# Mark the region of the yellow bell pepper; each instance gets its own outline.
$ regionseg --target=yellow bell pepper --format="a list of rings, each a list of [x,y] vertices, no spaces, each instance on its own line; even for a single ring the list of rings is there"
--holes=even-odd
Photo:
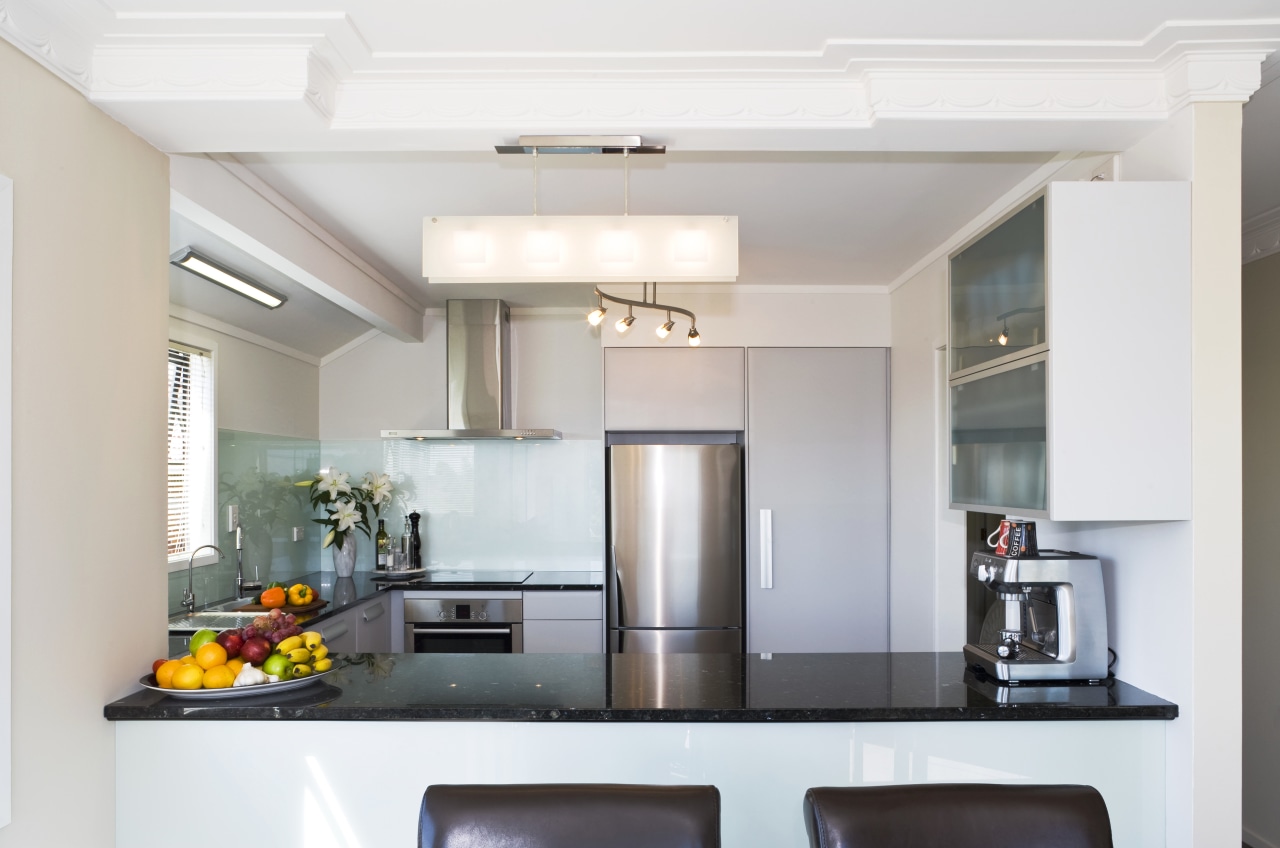
[[[315,590],[311,587],[305,584],[294,584],[288,591],[288,601],[290,605],[297,606],[302,606],[312,603],[315,599]]]

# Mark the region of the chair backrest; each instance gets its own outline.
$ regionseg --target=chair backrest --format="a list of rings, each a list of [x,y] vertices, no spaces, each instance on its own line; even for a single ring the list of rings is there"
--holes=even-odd
[[[507,848],[720,848],[720,797],[715,786],[672,786],[605,784],[441,785],[430,786],[424,794],[419,823],[419,848],[474,848],[491,845]]]
[[[804,814],[811,848],[922,848],[927,845],[966,848],[1112,848],[1111,828],[1105,802],[1097,790],[1086,785],[915,784],[866,787],[828,787],[808,789],[804,801]]]

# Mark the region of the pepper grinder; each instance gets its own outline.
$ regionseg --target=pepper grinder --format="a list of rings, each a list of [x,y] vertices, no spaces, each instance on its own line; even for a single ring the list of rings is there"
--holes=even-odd
[[[411,524],[410,539],[410,567],[415,570],[422,568],[422,544],[419,530],[420,514],[415,510],[409,514],[409,520]]]

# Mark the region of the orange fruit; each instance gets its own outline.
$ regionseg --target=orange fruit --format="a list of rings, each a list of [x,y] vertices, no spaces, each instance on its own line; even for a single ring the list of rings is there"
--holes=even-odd
[[[195,658],[196,664],[205,670],[225,664],[228,658],[225,648],[214,641],[203,645],[196,651]]]
[[[206,670],[203,677],[203,687],[207,689],[213,689],[230,688],[232,685],[236,676],[227,665],[219,665]]]
[[[237,658],[227,660],[226,665],[233,673],[234,675],[238,675],[245,663],[243,659]]]
[[[158,685],[162,688],[173,688],[172,682],[172,678],[176,670],[184,664],[178,660],[168,660],[156,669],[155,674]]]
[[[172,674],[172,688],[182,690],[201,689],[205,672],[202,668],[194,664],[184,664]]]
[[[190,654],[180,658],[179,662],[186,664],[193,664],[196,662],[194,656]]]

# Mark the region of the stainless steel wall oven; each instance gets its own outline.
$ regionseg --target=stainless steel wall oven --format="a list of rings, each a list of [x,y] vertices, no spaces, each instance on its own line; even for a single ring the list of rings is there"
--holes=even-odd
[[[404,599],[405,652],[413,653],[523,653],[522,601],[518,599],[488,599],[469,597],[441,599]]]

